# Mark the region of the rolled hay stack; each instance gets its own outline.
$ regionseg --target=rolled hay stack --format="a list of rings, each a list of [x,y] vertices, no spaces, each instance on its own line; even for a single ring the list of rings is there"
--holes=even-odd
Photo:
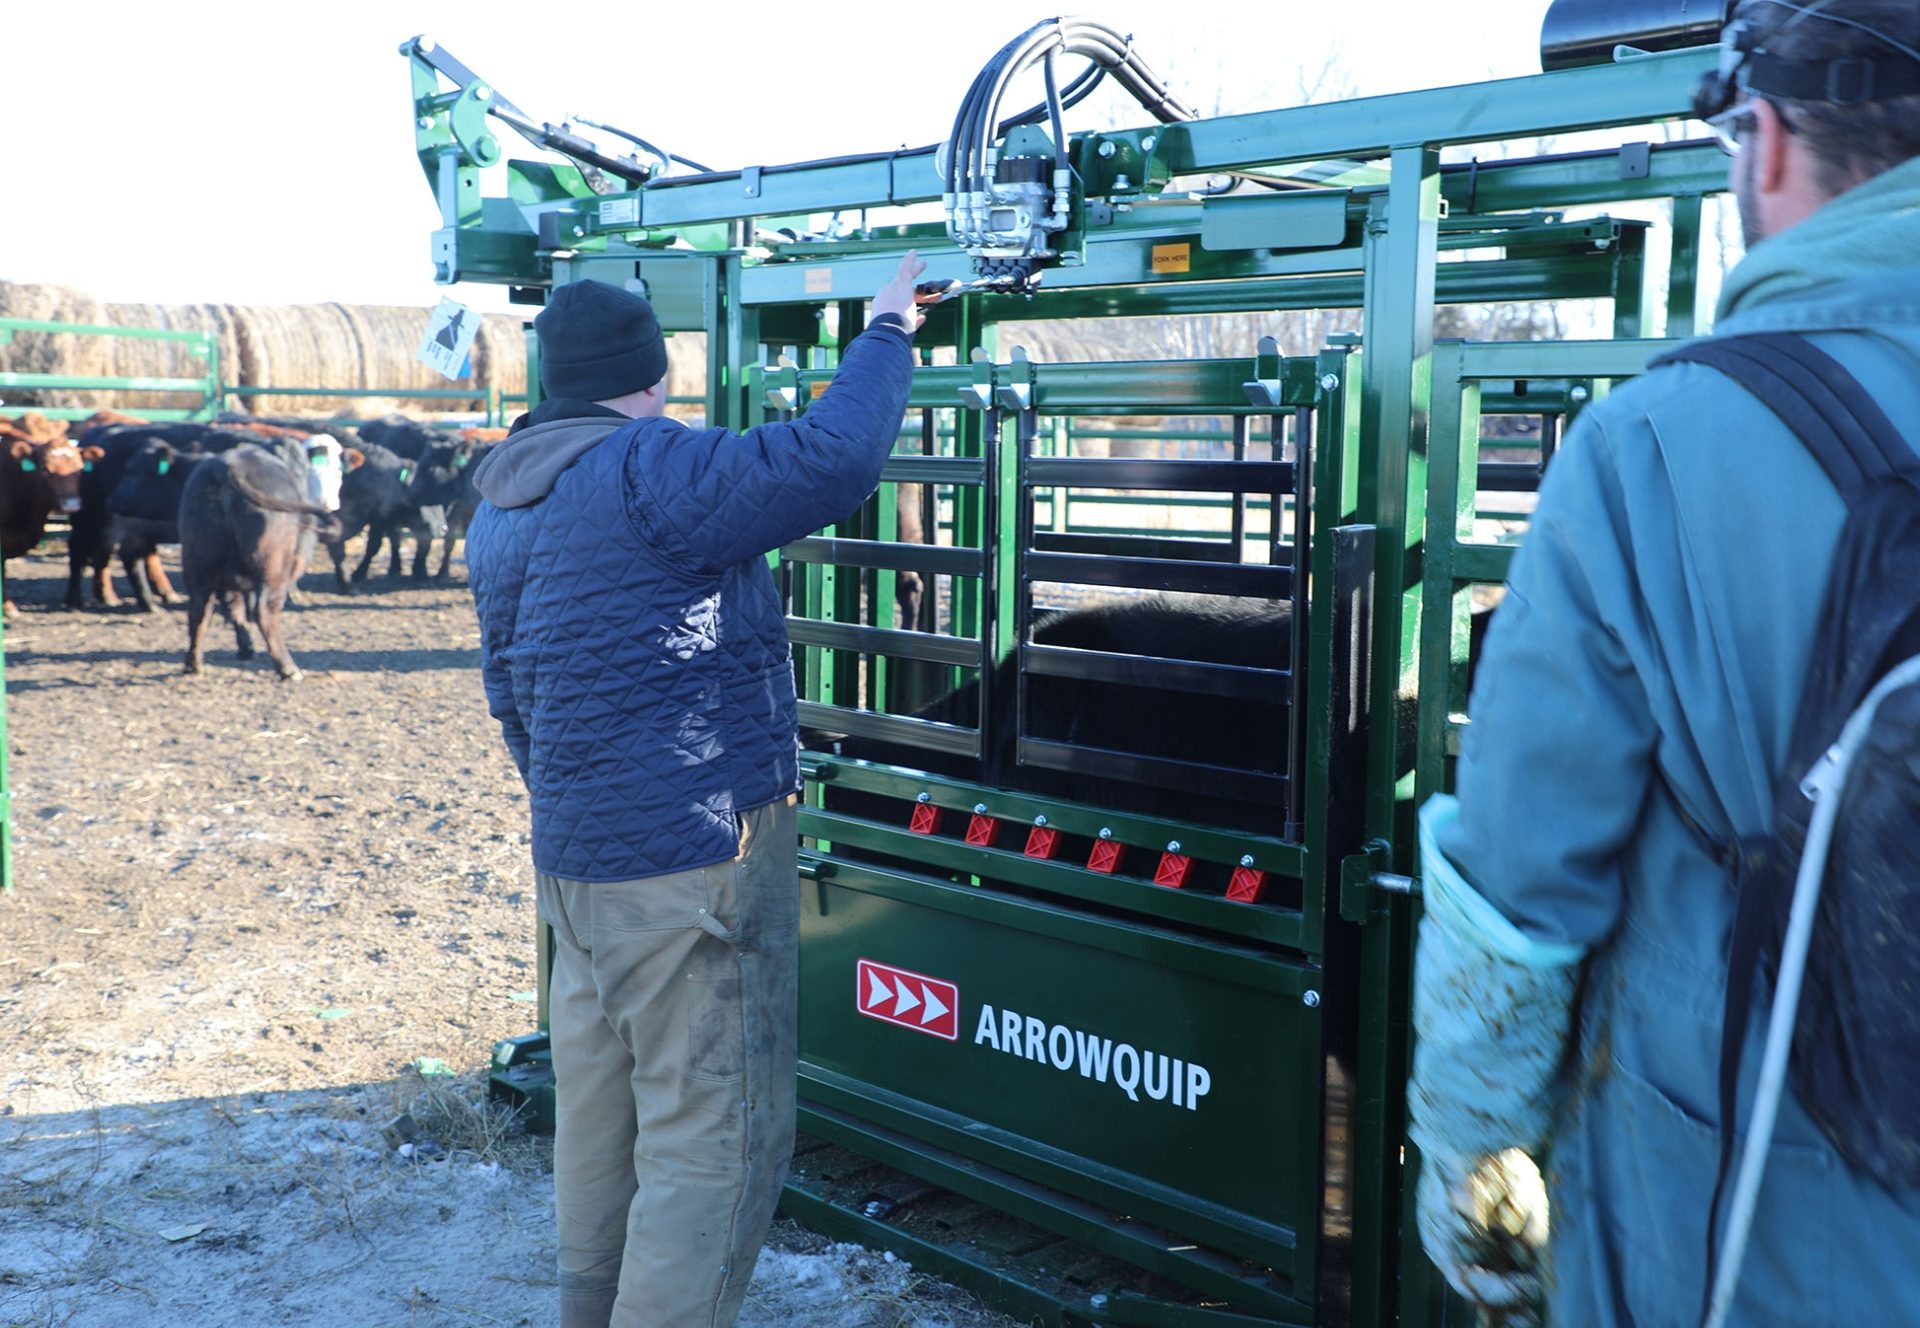
[[[261,396],[235,398],[234,407],[265,415],[312,414],[370,417],[398,409],[414,416],[484,410],[489,391],[515,395],[525,391],[525,341],[518,316],[486,314],[472,346],[470,376],[452,383],[415,358],[431,310],[420,308],[332,304],[289,306],[103,304],[72,288],[0,282],[0,316],[106,326],[209,332],[214,337],[220,382],[227,387],[370,389],[394,394],[376,399],[357,397]],[[169,341],[21,331],[0,347],[0,370],[80,377],[204,377],[206,367],[187,344]],[[47,388],[6,390],[8,407],[112,408],[137,414],[144,410],[197,407],[198,400],[183,394]],[[472,387],[470,399],[418,400],[402,396],[407,390]]]

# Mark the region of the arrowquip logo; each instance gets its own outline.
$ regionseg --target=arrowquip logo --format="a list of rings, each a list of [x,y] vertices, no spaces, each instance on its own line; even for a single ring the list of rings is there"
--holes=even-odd
[[[1207,1067],[1198,1063],[1013,1011],[982,1005],[973,1043],[1002,1053],[1103,1084],[1110,1083],[1135,1104],[1150,1099],[1197,1112],[1200,1100],[1212,1090],[1212,1076]]]
[[[957,987],[949,982],[860,958],[856,966],[856,1005],[860,1015],[951,1041],[957,1041],[959,1000]]]

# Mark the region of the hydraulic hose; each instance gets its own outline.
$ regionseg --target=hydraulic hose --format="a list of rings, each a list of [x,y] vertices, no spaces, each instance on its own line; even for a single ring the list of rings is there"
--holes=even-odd
[[[1037,24],[1002,47],[973,80],[953,124],[944,175],[949,234],[957,243],[970,244],[980,240],[978,211],[985,206],[993,188],[995,142],[1010,128],[1048,115],[1054,131],[1058,169],[1067,169],[1064,110],[1086,96],[1105,76],[1114,76],[1136,101],[1163,123],[1193,119],[1195,113],[1178,100],[1132,49],[1131,40],[1107,27],[1078,18],[1060,17]],[[1039,107],[1002,121],[998,109],[1009,85],[1023,71],[1044,60],[1048,99]],[[1060,54],[1085,57],[1091,64],[1063,93],[1058,86],[1055,65]]]

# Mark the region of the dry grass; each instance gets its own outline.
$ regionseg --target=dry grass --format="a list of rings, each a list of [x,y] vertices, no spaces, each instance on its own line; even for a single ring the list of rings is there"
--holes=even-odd
[[[529,1135],[516,1111],[487,1099],[485,1070],[453,1076],[423,1075],[410,1066],[392,1085],[393,1116],[411,1120],[415,1141],[431,1141],[448,1154],[464,1155],[524,1175],[543,1174],[551,1169],[551,1138]]]

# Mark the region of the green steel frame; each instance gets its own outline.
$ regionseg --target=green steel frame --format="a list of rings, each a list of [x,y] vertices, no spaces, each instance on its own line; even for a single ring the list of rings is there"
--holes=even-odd
[[[1512,547],[1476,535],[1476,519],[1497,510],[1479,460],[1481,416],[1530,413],[1558,427],[1653,352],[1646,225],[1567,211],[1662,199],[1671,207],[1664,333],[1696,329],[1704,199],[1726,188],[1724,159],[1701,141],[1443,165],[1443,148],[1681,120],[1712,52],[1688,51],[1487,84],[1075,137],[1075,244],[1035,297],[971,294],[932,311],[902,439],[875,499],[859,513],[780,552],[805,724],[965,755],[982,747],[978,730],[906,719],[931,688],[982,678],[1009,657],[1040,672],[1065,665],[1030,639],[1035,585],[1064,581],[1298,597],[1305,620],[1285,789],[1297,811],[1256,835],[826,754],[809,754],[803,832],[802,1120],[807,1131],[1159,1280],[1151,1287],[1047,1284],[798,1181],[788,1206],[811,1222],[901,1249],[1039,1319],[1120,1324],[1441,1323],[1452,1313],[1409,1232],[1404,1097],[1412,936],[1419,909],[1412,815],[1419,799],[1445,786],[1465,707],[1467,610],[1475,585],[1501,579]],[[504,160],[478,79],[453,87],[412,42],[417,154],[443,211],[432,249],[441,280],[509,283],[536,304],[543,288],[593,276],[647,291],[668,330],[709,331],[708,418],[737,429],[805,410],[906,247],[921,247],[934,278],[971,275],[937,225],[867,225],[839,237],[772,238],[757,225],[929,201],[939,192],[929,153],[906,152],[715,174],[598,194],[574,165]],[[1362,333],[1315,355],[1284,356],[1270,341],[1212,360],[1052,364],[998,351],[1002,321],[1357,307]],[[1064,835],[1117,840],[1143,862],[1173,845],[1204,864],[1252,864],[1273,883],[1258,903],[1026,855],[1016,838],[1040,822]],[[1538,300],[1608,300],[1611,339],[1553,344],[1433,342],[1436,305]],[[1061,448],[1076,419],[1125,415],[1229,420],[1234,459],[1113,464]],[[1211,1081],[1206,1111],[1141,1100],[1053,1053],[1054,1038],[1091,1035],[1179,1053]],[[1262,557],[1242,538],[1071,526],[1067,504],[1097,490],[1101,502],[1172,491],[1201,509],[1267,514]],[[865,960],[956,982],[957,1037],[895,1036],[849,1003]],[[1353,160],[1372,164],[1314,188],[1211,199],[1163,192],[1170,177]],[[944,617],[896,629],[890,574],[908,569],[946,587]],[[941,541],[925,547],[898,538],[902,485],[933,495]],[[982,844],[908,828],[912,810],[994,820],[1002,837]],[[889,801],[893,817],[836,810],[836,790]],[[1023,760],[1074,763],[1084,751],[1024,741]],[[1256,420],[1275,444],[1265,459],[1246,447]],[[483,195],[483,169],[505,170],[505,196]]]
[[[0,345],[9,341],[18,332],[169,342],[185,346],[191,355],[204,361],[204,373],[197,377],[114,377],[8,372],[0,373],[0,391],[54,388],[116,392],[121,391],[158,392],[200,396],[199,406],[191,408],[166,408],[143,412],[155,419],[210,418],[220,408],[221,394],[217,345],[211,334],[202,332],[74,324],[43,320],[0,318]],[[82,419],[92,410],[76,408],[35,408],[51,418]]]

